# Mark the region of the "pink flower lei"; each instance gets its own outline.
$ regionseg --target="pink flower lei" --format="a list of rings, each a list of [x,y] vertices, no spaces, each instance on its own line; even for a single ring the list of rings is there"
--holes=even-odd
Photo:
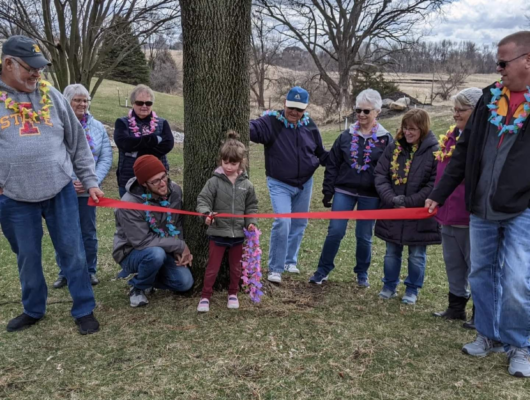
[[[150,123],[150,132],[146,134],[143,134],[140,130],[136,122],[136,118],[133,114],[133,110],[130,110],[128,114],[129,128],[133,133],[136,137],[140,137],[143,135],[150,135],[154,133],[156,129],[158,122],[158,118],[155,112],[153,111],[152,110],[152,115]]]
[[[261,291],[262,285],[260,281],[262,276],[261,269],[261,251],[259,243],[259,238],[261,233],[256,227],[255,230],[251,231],[244,229],[245,238],[246,238],[243,250],[242,263],[242,279],[243,283],[242,287],[244,291],[250,295],[251,302],[259,303],[263,292]]]
[[[351,168],[357,169],[357,173],[368,170],[370,167],[370,163],[371,161],[370,156],[375,145],[378,141],[377,137],[377,133],[379,125],[376,121],[370,132],[371,137],[367,138],[365,141],[365,147],[363,151],[363,165],[361,166],[358,161],[359,151],[359,144],[358,146],[359,139],[362,134],[360,132],[360,126],[359,122],[354,123],[350,128],[350,133],[352,136],[351,146],[350,149],[350,153],[352,160]]]

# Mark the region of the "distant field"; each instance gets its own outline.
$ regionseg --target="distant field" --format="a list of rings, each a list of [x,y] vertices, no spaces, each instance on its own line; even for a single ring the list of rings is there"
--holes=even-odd
[[[102,122],[113,126],[116,119],[127,114],[128,110],[125,106],[125,99],[128,98],[134,86],[114,81],[105,80],[99,88],[91,104],[90,110],[95,117]],[[183,98],[179,96],[155,92],[155,103],[153,107],[155,113],[168,120],[173,129],[179,128],[182,129],[184,125],[184,105]]]

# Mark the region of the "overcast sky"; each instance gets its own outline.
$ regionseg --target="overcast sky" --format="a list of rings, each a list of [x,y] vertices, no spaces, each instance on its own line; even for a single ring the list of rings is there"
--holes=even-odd
[[[445,14],[443,18],[433,16],[431,23],[431,36],[423,38],[429,41],[447,39],[460,41],[469,40],[479,43],[490,44],[498,41],[503,37],[519,30],[530,30],[530,22],[525,16],[530,14],[530,0],[455,0],[452,4],[442,7]]]

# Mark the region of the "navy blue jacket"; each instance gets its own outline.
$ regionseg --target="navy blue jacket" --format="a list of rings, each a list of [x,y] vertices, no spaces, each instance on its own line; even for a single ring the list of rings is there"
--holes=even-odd
[[[136,159],[143,155],[153,155],[160,159],[169,172],[169,165],[165,155],[173,149],[174,143],[174,138],[169,125],[167,121],[157,116],[158,120],[157,128],[153,134],[137,137],[129,130],[128,117],[123,117],[116,120],[114,134],[114,140],[119,150],[119,156],[118,167],[116,172],[118,180],[118,187],[126,187],[127,182],[134,176],[133,166]],[[136,122],[141,131],[145,125],[149,126],[151,119],[151,115],[143,119],[136,117]]]
[[[365,171],[358,172],[357,170],[351,167],[352,161],[351,154],[352,128],[341,133],[336,140],[330,152],[324,176],[323,187],[323,195],[332,196],[336,188],[341,189],[353,194],[370,197],[379,197],[375,187],[374,172],[378,161],[388,144],[392,143],[393,139],[389,132],[380,125],[377,134],[378,141],[375,145],[370,156],[370,167]],[[365,139],[360,135],[358,144],[359,146],[359,153],[357,161],[361,166],[364,165],[363,159],[365,143]]]
[[[257,119],[250,121],[250,140],[256,143],[262,143],[265,147],[265,161],[266,175],[289,185],[301,188],[313,175],[318,166],[326,164],[328,153],[323,146],[320,133],[314,122],[310,118],[308,124],[294,127],[288,127],[274,115],[265,115]],[[279,115],[283,116],[283,111],[278,111]]]

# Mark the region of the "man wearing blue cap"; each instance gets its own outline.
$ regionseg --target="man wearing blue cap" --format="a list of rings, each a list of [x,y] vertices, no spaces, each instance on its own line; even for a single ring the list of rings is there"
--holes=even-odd
[[[265,167],[272,206],[275,213],[293,213],[309,211],[314,173],[319,165],[325,165],[328,153],[323,147],[321,135],[316,125],[305,111],[309,103],[309,92],[298,86],[292,88],[287,95],[283,110],[265,112],[262,117],[250,122],[250,140],[265,145]],[[268,280],[275,283],[281,283],[282,272],[300,273],[297,263],[299,249],[308,219],[275,219],[271,231]]]
[[[99,324],[93,314],[95,302],[87,266],[80,226],[77,197],[71,178],[73,171],[96,203],[103,193],[98,187],[94,159],[83,129],[67,100],[47,82],[41,80],[41,73],[50,62],[46,59],[35,41],[23,36],[12,36],[2,45],[2,71],[0,78],[0,130],[0,224],[3,232],[17,257],[22,293],[23,313],[9,322],[6,329],[10,332],[20,331],[33,325],[43,318],[46,310],[47,288],[43,272],[41,253],[43,230],[41,221],[44,217],[58,258],[66,269],[68,285],[73,301],[71,312],[81,334],[89,334],[99,331]]]

